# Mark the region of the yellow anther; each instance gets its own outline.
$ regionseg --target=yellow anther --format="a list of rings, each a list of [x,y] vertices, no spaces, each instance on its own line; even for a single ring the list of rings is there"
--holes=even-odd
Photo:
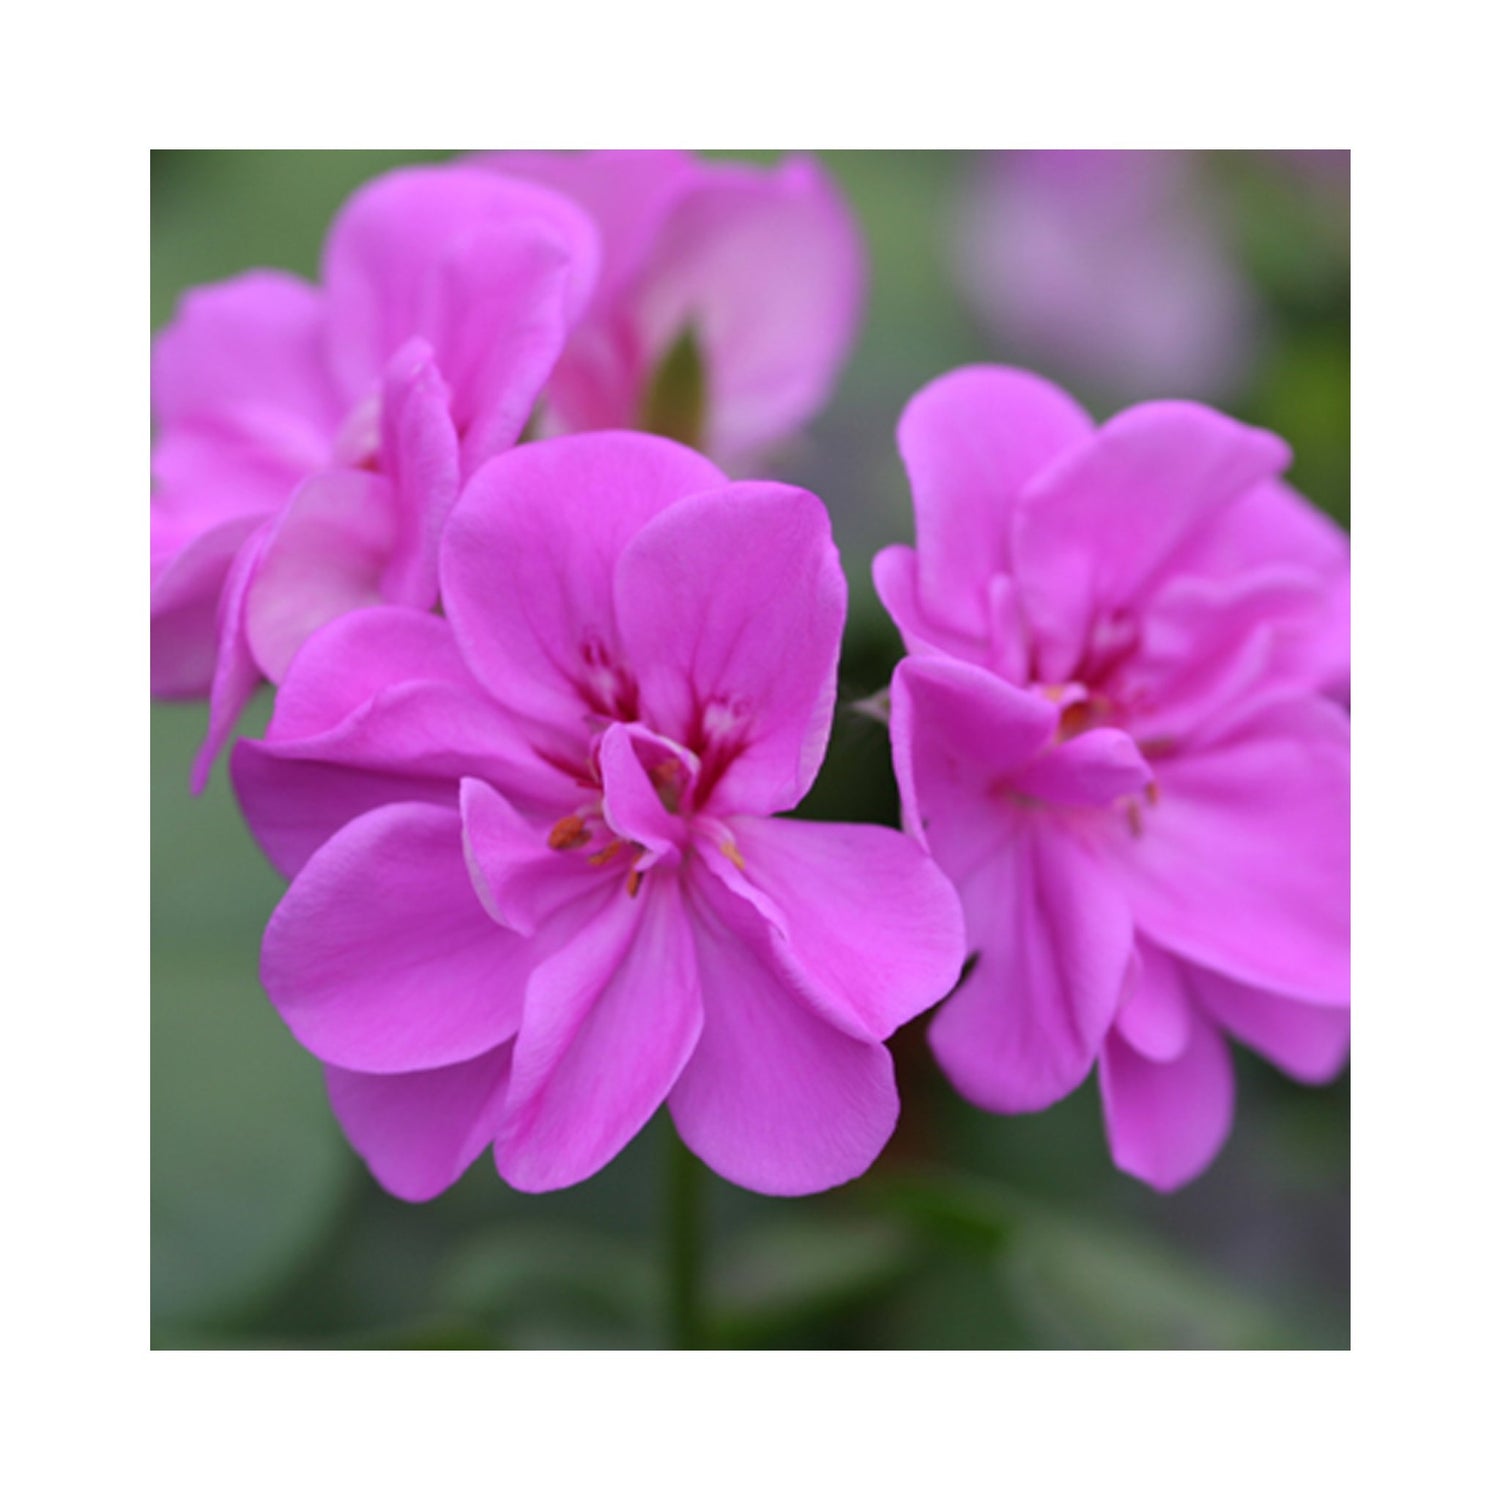
[[[745,860],[732,839],[725,839],[718,848],[742,873],[747,868]]]

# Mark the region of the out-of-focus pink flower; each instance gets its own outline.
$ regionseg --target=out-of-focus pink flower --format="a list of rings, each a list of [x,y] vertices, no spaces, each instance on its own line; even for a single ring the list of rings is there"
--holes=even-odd
[[[834,185],[813,161],[794,157],[773,170],[698,161],[688,152],[501,153],[489,159],[503,170],[564,192],[594,216],[603,236],[604,256],[598,288],[582,324],[573,336],[548,392],[549,432],[650,427],[652,395],[664,366],[685,335],[691,335],[702,365],[704,405],[696,432],[670,431],[725,463],[736,464],[793,434],[826,401],[856,336],[865,282],[864,254],[856,220]]]
[[[802,800],[822,760],[830,725],[846,591],[823,507],[811,493],[771,483],[731,483],[701,455],[655,436],[611,432],[530,443],[488,463],[469,483],[447,526],[440,555],[445,618],[383,607],[346,615],[312,637],[283,681],[266,741],[238,744],[231,768],[249,822],[274,862],[296,877],[267,929],[261,974],[294,1035],[327,1065],[332,1107],[386,1188],[411,1199],[442,1192],[490,1142],[503,1178],[526,1191],[563,1188],[600,1170],[666,1101],[684,1142],[723,1177],[767,1194],[817,1192],[864,1172],[894,1128],[898,1102],[885,1037],[953,986],[963,952],[960,909],[950,885],[916,842],[890,829],[773,819]]]
[[[1220,399],[1237,391],[1257,354],[1254,294],[1236,266],[1190,154],[1166,151],[1014,151],[987,153],[960,208],[958,253],[961,281],[1008,357],[1019,358],[1123,399],[1173,395]]]
[[[599,250],[592,222],[568,200],[539,187],[470,166],[396,171],[362,188],[341,210],[326,241],[321,288],[280,272],[256,271],[190,293],[153,348],[152,686],[160,697],[211,696],[210,730],[194,773],[199,787],[249,695],[261,679],[279,680],[296,648],[318,625],[349,609],[382,601],[428,610],[437,600],[437,537],[464,475],[517,439],[595,282]]]
[[[916,501],[917,548],[890,547],[876,559],[875,582],[910,651],[894,678],[890,729],[905,818],[959,887],[976,966],[931,1025],[930,1042],[953,1083],[972,1102],[1000,1113],[1041,1109],[1069,1092],[1099,1063],[1107,1132],[1117,1165],[1163,1190],[1185,1183],[1211,1162],[1231,1127],[1233,1080],[1225,1032],[1303,1081],[1327,1080],[1342,1068],[1348,1049],[1349,727],[1337,697],[1348,685],[1348,539],[1277,479],[1290,457],[1280,439],[1190,403],[1152,403],[1129,409],[1096,429],[1070,397],[1038,377],[999,367],[972,367],[937,379],[908,404],[897,435]]]

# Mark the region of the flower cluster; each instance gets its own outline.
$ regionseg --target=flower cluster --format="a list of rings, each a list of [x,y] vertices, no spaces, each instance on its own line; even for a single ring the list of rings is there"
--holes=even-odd
[[[277,688],[268,730],[229,756],[234,791],[256,839],[290,884],[264,935],[262,981],[293,1036],[324,1065],[333,1112],[382,1185],[412,1200],[439,1194],[489,1149],[504,1180],[526,1192],[565,1188],[600,1170],[665,1104],[684,1143],[722,1177],[766,1194],[816,1193],[865,1172],[894,1131],[899,1104],[887,1038],[939,1001],[929,1040],[959,1092],[998,1112],[1045,1108],[1099,1069],[1110,1145],[1121,1168],[1167,1189],[1201,1172],[1226,1136],[1233,1102],[1226,1034],[1306,1080],[1336,1073],[1348,1050],[1347,542],[1278,479],[1289,457],[1279,440],[1187,402],[1138,407],[1097,428],[1064,393],[1015,370],[961,369],[918,393],[897,434],[916,498],[917,544],[880,554],[876,584],[910,651],[892,679],[890,726],[905,829],[789,819],[820,771],[833,719],[846,587],[823,504],[807,490],[742,475],[814,415],[852,344],[865,278],[850,212],[809,162],[763,172],[670,153],[505,153],[392,173],[356,193],[331,226],[318,285],[262,271],[192,293],[153,349],[152,674],[157,695],[209,698],[209,728],[193,774],[201,788],[259,683]]]

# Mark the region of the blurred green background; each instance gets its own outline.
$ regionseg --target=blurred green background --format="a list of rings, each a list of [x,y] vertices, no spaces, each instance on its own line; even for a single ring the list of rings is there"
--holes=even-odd
[[[540,1199],[508,1190],[484,1156],[453,1191],[429,1205],[407,1205],[380,1192],[343,1141],[324,1103],[319,1070],[279,1023],[256,979],[260,931],[282,888],[240,823],[221,768],[201,800],[188,795],[189,764],[206,722],[203,705],[152,705],[152,1347],[660,1347],[666,1335],[660,1222],[668,1147],[661,1118],[593,1181]],[[764,1200],[710,1177],[707,1183],[709,1327],[729,1347],[1347,1347],[1349,1324],[1349,1088],[1301,1089],[1241,1051],[1236,1129],[1220,1159],[1198,1183],[1165,1198],[1113,1170],[1092,1083],[1043,1116],[997,1119],[962,1104],[927,1058],[920,1019],[895,1039],[903,1118],[887,1154],[860,1183],[810,1201]],[[960,363],[1016,357],[965,305],[954,274],[958,209],[982,165],[967,153],[824,153],[865,228],[872,272],[866,325],[834,401],[774,467],[827,501],[852,587],[840,696],[846,705],[883,685],[901,652],[868,583],[873,551],[911,535],[909,499],[891,434],[903,404],[923,382]],[[1346,525],[1349,499],[1348,176],[1273,153],[1208,153],[1192,162],[1195,189],[1257,301],[1257,356],[1229,410],[1282,432],[1297,452],[1293,482]],[[322,234],[342,198],[374,173],[434,152],[155,152],[152,161],[151,328],[163,326],[184,288],[263,264],[315,275]],[[895,797],[883,731],[845,707],[805,815],[895,822]],[[1131,399],[1193,391],[1119,391],[1033,356],[1028,362],[1069,386],[1102,417]],[[269,706],[259,702],[245,732],[258,733]]]

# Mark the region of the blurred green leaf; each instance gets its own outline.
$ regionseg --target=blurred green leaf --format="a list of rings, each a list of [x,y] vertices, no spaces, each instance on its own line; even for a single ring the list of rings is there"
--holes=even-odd
[[[690,325],[679,336],[657,367],[642,405],[641,426],[644,430],[664,436],[694,448],[702,446],[707,399],[707,375],[698,338]]]

